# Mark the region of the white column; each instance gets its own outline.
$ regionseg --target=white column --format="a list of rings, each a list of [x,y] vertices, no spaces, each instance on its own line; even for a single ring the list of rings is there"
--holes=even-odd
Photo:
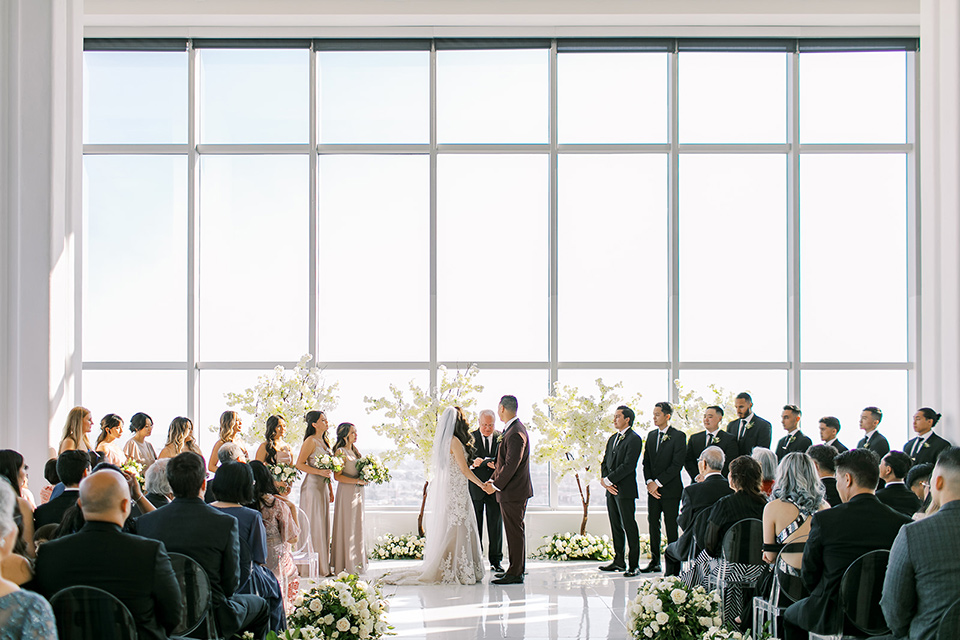
[[[960,307],[960,5],[954,0],[921,0],[920,75],[921,243],[920,258],[921,280],[921,352],[919,406],[932,406],[944,415],[938,430],[955,444],[960,444]]]
[[[81,222],[81,166],[82,16],[83,0],[0,0],[0,251],[0,426],[0,447],[17,449],[28,459],[34,491],[43,486],[42,465],[55,450],[66,415],[75,399],[81,361],[76,341],[79,307],[78,275]]]

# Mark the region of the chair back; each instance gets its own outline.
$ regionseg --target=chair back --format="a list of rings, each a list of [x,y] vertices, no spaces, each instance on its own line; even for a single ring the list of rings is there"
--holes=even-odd
[[[840,587],[840,607],[850,621],[860,630],[869,635],[882,635],[890,632],[882,612],[880,604],[884,579],[890,552],[882,549],[868,552],[862,555],[849,566],[842,577]]]
[[[786,544],[780,552],[774,565],[779,593],[784,594],[791,602],[795,602],[809,595],[801,577],[800,567],[804,548],[807,536],[801,536]]]
[[[765,564],[762,557],[763,537],[763,527],[761,519],[748,518],[736,522],[725,534],[721,545],[723,559],[730,563],[750,565],[760,565]]]
[[[941,619],[938,629],[937,636],[937,640],[955,640],[960,637],[960,600],[956,600],[946,611]]]
[[[302,508],[296,507],[297,513],[297,524],[300,530],[300,533],[294,545],[292,545],[292,553],[295,555],[306,553],[313,551],[312,546],[311,530],[310,529],[311,524],[309,518]]]
[[[182,599],[184,607],[184,615],[180,625],[173,630],[172,635],[177,636],[184,636],[196,629],[210,613],[212,606],[212,591],[209,578],[205,571],[200,564],[188,556],[177,553],[169,553],[172,565],[180,586]]]
[[[57,621],[58,636],[62,640],[137,640],[137,628],[132,614],[120,600],[108,592],[95,587],[85,586],[72,586],[57,592],[50,601]]]

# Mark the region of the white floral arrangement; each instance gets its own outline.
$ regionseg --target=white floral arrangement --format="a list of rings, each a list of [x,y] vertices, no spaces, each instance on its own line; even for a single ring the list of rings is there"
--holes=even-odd
[[[379,484],[390,482],[390,474],[389,470],[378,456],[372,455],[362,457],[356,462],[356,466],[360,479],[368,483]]]
[[[690,588],[679,577],[665,577],[660,579],[642,581],[637,597],[627,606],[627,626],[632,638],[642,639],[655,638],[674,639],[701,638],[712,628],[722,626],[719,591],[708,592],[699,586]]]
[[[640,556],[651,557],[651,542],[649,534],[640,534],[639,539]],[[660,548],[661,556],[665,553],[666,547],[668,543],[665,535],[661,535]]]
[[[334,471],[335,473],[339,473],[343,470],[344,460],[342,456],[338,456],[326,454],[322,455],[317,454],[309,457],[308,460],[308,464],[317,469]]]
[[[741,632],[717,626],[712,626],[701,636],[702,640],[750,640],[754,637],[748,632]],[[771,636],[762,634],[754,640],[760,640],[763,638],[768,638]]]
[[[138,461],[129,457],[120,468],[129,473],[135,478],[142,487],[144,483],[143,470],[143,465]]]
[[[277,463],[269,466],[269,469],[272,475],[275,480],[287,484],[291,484],[299,478],[300,471],[293,466],[281,463]]]
[[[563,533],[545,536],[546,542],[539,547],[534,554],[534,558],[565,561],[572,560],[608,560],[614,558],[614,551],[612,542],[607,535],[597,536],[590,534]]]
[[[403,559],[422,559],[426,537],[416,535],[412,533],[396,536],[390,533],[378,537],[375,545],[370,555],[371,559],[378,560]]]
[[[297,596],[294,601],[294,612],[287,617],[289,628],[281,635],[277,636],[278,640],[375,640],[390,634],[391,629],[386,620],[386,614],[389,610],[389,602],[383,597],[380,585],[367,582],[354,575],[342,572],[333,578],[322,581],[319,586]]]

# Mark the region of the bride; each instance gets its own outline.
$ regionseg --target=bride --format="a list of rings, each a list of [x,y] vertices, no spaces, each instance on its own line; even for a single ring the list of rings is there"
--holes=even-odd
[[[480,486],[484,485],[469,468],[465,451],[472,438],[468,431],[468,424],[459,406],[446,409],[439,420],[432,456],[433,479],[429,481],[426,511],[426,537],[423,561],[419,568],[385,574],[384,581],[391,584],[434,584],[441,583],[474,584],[482,580],[485,571],[475,513],[467,485],[468,481]]]

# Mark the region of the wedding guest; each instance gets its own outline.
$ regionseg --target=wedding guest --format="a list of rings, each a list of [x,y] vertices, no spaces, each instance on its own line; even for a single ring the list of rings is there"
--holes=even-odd
[[[752,396],[746,392],[740,392],[735,399],[735,406],[738,419],[732,420],[727,426],[727,432],[737,437],[738,452],[743,455],[750,455],[755,447],[761,447],[769,449],[772,441],[772,427],[770,422],[754,414]]]
[[[800,424],[802,413],[799,407],[795,405],[784,405],[781,417],[782,424],[787,434],[778,443],[776,451],[776,455],[779,463],[788,453],[796,452],[803,453],[812,445],[812,441],[808,436],[804,435],[800,429]]]
[[[860,427],[864,432],[864,436],[858,443],[857,448],[869,450],[876,454],[878,460],[882,459],[890,450],[889,444],[886,438],[876,430],[882,419],[882,412],[878,407],[871,406],[866,408],[861,412],[860,421]]]
[[[242,422],[237,411],[224,411],[220,417],[219,440],[214,444],[208,459],[208,471],[215,472],[219,464],[218,451],[224,444],[232,442],[238,444],[243,450],[244,458],[249,460],[249,456],[244,445],[238,438],[242,428]]]
[[[334,500],[332,484],[333,472],[329,470],[321,470],[310,464],[310,460],[315,456],[333,455],[328,429],[329,425],[326,415],[321,411],[310,411],[305,416],[306,429],[295,467],[306,474],[300,490],[300,507],[309,521],[312,550],[318,554],[320,576],[332,575],[330,563],[330,530],[331,526],[330,505]]]
[[[773,490],[778,469],[778,461],[775,454],[767,448],[759,447],[755,447],[750,455],[760,464],[762,473],[762,491],[769,499]]]
[[[262,639],[267,634],[270,618],[266,600],[258,596],[238,594],[240,567],[239,523],[236,519],[204,503],[201,498],[206,484],[206,469],[202,456],[192,452],[184,452],[171,459],[167,467],[167,477],[174,496],[172,503],[141,517],[138,522],[139,534],[163,542],[168,552],[184,554],[196,560],[204,569],[209,579],[213,596],[213,610],[219,630],[224,638],[250,631],[257,640]]]
[[[670,426],[669,421],[673,412],[672,406],[667,402],[660,402],[655,404],[653,412],[653,423],[657,427],[648,434],[643,457],[642,469],[648,495],[648,530],[650,534],[651,561],[641,572],[660,572],[660,536],[662,515],[667,534],[668,543],[674,542],[679,538],[677,521],[683,487],[680,475],[686,452],[686,437],[684,433]]]
[[[24,458],[19,452],[9,449],[0,450],[0,475],[9,485],[13,490],[16,496],[16,503],[15,508],[11,513],[18,527],[17,543],[14,547],[14,552],[30,558],[35,557],[35,548],[33,542],[34,530],[34,510],[22,495],[22,487],[25,482],[28,466],[24,464]]]
[[[128,458],[137,461],[142,465],[145,473],[157,459],[157,455],[151,443],[145,439],[152,435],[153,423],[151,416],[139,411],[130,418],[130,430],[134,435],[124,446],[123,451]]]
[[[903,452],[897,451],[890,451],[881,461],[879,467],[879,475],[885,482],[885,487],[876,491],[876,497],[883,503],[906,516],[911,517],[921,509],[922,501],[905,485],[904,480],[911,466],[911,458]]]
[[[79,496],[79,485],[82,479],[87,476],[90,471],[90,459],[86,451],[67,450],[58,456],[57,467],[57,473],[65,487],[61,495],[38,507],[34,513],[34,530],[46,524],[59,524],[68,508],[76,504]]]
[[[834,461],[838,453],[836,449],[829,445],[820,444],[811,446],[807,451],[807,455],[813,460],[817,473],[824,488],[826,501],[832,507],[839,505],[841,500],[836,488],[835,465]]]
[[[353,424],[345,422],[338,425],[334,454],[344,457],[343,470],[333,476],[338,482],[334,510],[331,549],[331,560],[333,572],[338,574],[342,571],[353,574],[360,574],[366,571],[367,561],[364,540],[364,486],[366,482],[359,478],[356,464],[361,455],[355,445],[357,438],[357,430]]]
[[[149,467],[144,475],[144,493],[147,500],[157,508],[164,506],[172,501],[173,497],[172,490],[166,476],[166,471],[170,458],[165,458],[157,461]]]
[[[143,513],[152,511],[156,508],[144,497],[139,483],[131,473],[123,470],[118,466],[104,462],[100,462],[91,470],[90,475],[105,470],[111,470],[121,475],[128,484],[128,493],[131,497],[131,512],[122,525],[124,533],[137,534],[136,521]],[[56,539],[79,532],[86,523],[80,503],[69,506],[52,537]]]
[[[720,429],[720,424],[724,414],[723,409],[716,405],[707,407],[704,411],[703,418],[704,430],[691,435],[687,445],[684,467],[692,482],[700,482],[702,478],[698,477],[698,461],[702,452],[712,446],[717,446],[723,451],[725,463],[721,473],[726,476],[730,461],[738,456],[738,447],[736,438]]]
[[[300,530],[289,505],[280,495],[271,472],[264,463],[254,460],[249,465],[253,473],[254,483],[254,500],[251,506],[259,511],[263,520],[266,534],[267,558],[266,565],[273,573],[279,583],[284,609],[288,616],[293,612],[293,602],[299,592],[299,576],[291,551],[291,543],[296,542],[300,534]]]
[[[910,490],[920,499],[923,504],[922,508],[927,508],[930,498],[930,481],[934,467],[933,463],[921,463],[913,466],[909,470],[905,479],[905,483]]]
[[[606,505],[613,538],[614,558],[610,564],[600,567],[600,571],[623,571],[625,577],[639,576],[639,531],[635,517],[636,501],[639,497],[636,480],[637,466],[643,446],[642,438],[632,430],[636,412],[622,404],[615,411],[613,423],[617,432],[609,436],[601,466],[601,484],[606,490]],[[628,548],[630,554],[624,554]]]
[[[51,607],[45,599],[33,592],[21,590],[19,586],[0,573],[0,636],[14,640],[45,640],[57,638],[56,621]],[[17,497],[13,488],[0,481],[0,565],[13,554],[12,550],[19,533],[17,525],[12,515],[17,507]]]
[[[247,463],[244,450],[237,444],[233,442],[227,442],[221,446],[217,452],[219,466],[232,462]],[[213,483],[209,481],[204,496],[204,501],[209,504],[213,502],[217,499],[214,492]]]
[[[35,547],[38,548],[43,544],[54,538],[54,533],[57,527],[56,525],[52,524],[42,526],[34,533],[34,539]]]
[[[105,469],[91,474],[80,483],[80,502],[85,522],[80,532],[45,543],[38,554],[36,569],[36,582],[39,592],[49,598],[62,589],[78,585],[95,587],[109,592],[121,601],[131,613],[136,624],[138,638],[149,640],[166,640],[169,633],[180,624],[183,614],[182,592],[163,542],[123,533],[121,529],[130,514],[132,504],[126,478],[116,471]]]
[[[502,545],[503,533],[502,513],[496,495],[490,495],[481,488],[469,482],[469,489],[477,519],[478,529],[482,545],[484,512],[486,513],[488,546],[488,556],[492,570],[499,573],[504,571],[501,565],[503,557]],[[501,434],[495,430],[495,413],[491,410],[485,409],[480,411],[478,419],[479,429],[479,437],[475,436],[474,458],[470,468],[481,482],[487,482],[492,477],[501,440]]]
[[[278,414],[267,418],[265,433],[265,442],[261,443],[255,455],[256,460],[264,462],[269,465],[283,464],[292,466],[294,462],[291,446],[282,440],[286,432],[287,425],[285,420]]]
[[[123,420],[119,415],[111,413],[103,417],[100,424],[101,428],[101,432],[97,439],[95,447],[96,451],[103,454],[104,461],[117,466],[121,466],[126,462],[127,457],[123,450],[116,442],[122,436],[123,430]]]
[[[58,454],[71,450],[77,450],[88,451],[92,450],[89,440],[88,435],[92,430],[94,423],[91,412],[84,407],[78,406],[71,409],[67,417],[59,447]]]
[[[157,458],[173,458],[180,454],[188,451],[201,455],[200,450],[195,441],[194,428],[192,421],[188,418],[184,417],[175,417],[169,425],[167,441]]]
[[[48,484],[40,491],[41,504],[45,504],[51,499],[51,495],[55,486],[61,483],[56,471],[57,458],[51,458],[44,464],[44,477]]]
[[[832,416],[824,416],[819,421],[819,429],[822,443],[834,447],[838,454],[848,450],[846,446],[839,442],[838,438],[838,434],[841,428],[841,424],[837,418]]]
[[[932,430],[942,416],[929,407],[923,407],[916,412],[913,418],[913,430],[918,435],[905,443],[903,450],[910,457],[914,464],[925,463],[935,463],[940,453],[951,446],[949,442],[934,432]]]

